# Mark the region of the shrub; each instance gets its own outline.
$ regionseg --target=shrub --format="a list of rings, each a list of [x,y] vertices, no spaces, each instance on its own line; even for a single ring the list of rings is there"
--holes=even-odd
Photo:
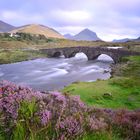
[[[140,138],[140,111],[129,111],[129,112],[125,110],[119,110],[121,111],[117,111],[114,116],[113,120],[114,120],[113,124],[116,126],[119,131],[119,134],[120,132],[122,136],[128,139],[135,140],[139,140]]]
[[[99,138],[104,137],[104,139],[108,139],[108,132],[110,136],[110,134],[114,132],[118,132],[122,138],[126,139],[127,138],[137,140],[140,138],[140,111],[116,111],[109,109],[99,109],[87,106],[81,101],[79,96],[69,96],[69,95],[56,92],[52,92],[48,94],[44,94],[40,92],[32,90],[32,89],[25,87],[18,86],[10,82],[2,81],[0,84],[0,139],[7,140],[5,139],[18,140],[28,139],[35,140],[48,140],[46,139],[53,140],[68,140],[83,139],[91,135]]]

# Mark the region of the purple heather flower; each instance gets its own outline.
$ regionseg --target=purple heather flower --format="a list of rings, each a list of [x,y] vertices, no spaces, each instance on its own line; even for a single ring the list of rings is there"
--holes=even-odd
[[[61,95],[58,95],[56,98],[56,100],[64,103],[66,102],[66,100],[65,96]]]
[[[40,113],[41,123],[43,125],[47,125],[48,123],[51,118],[51,112],[47,110],[45,110]]]
[[[65,137],[65,135],[63,133],[58,140],[66,140]]]
[[[56,97],[61,94],[63,94],[57,91],[52,91],[54,92],[50,92],[50,94]]]
[[[135,131],[140,133],[140,121],[137,125],[136,123],[135,130]]]
[[[92,117],[89,118],[89,124],[88,122],[89,128],[91,131],[96,131],[104,129],[107,127],[107,124],[105,123],[103,118],[100,118],[99,120],[94,117],[90,118]]]
[[[70,135],[68,136],[72,135],[75,136],[82,133],[83,131],[82,125],[79,120],[71,116],[69,117],[68,117],[65,119],[57,123],[59,124],[56,125],[56,129],[60,130],[65,131],[66,135]]]

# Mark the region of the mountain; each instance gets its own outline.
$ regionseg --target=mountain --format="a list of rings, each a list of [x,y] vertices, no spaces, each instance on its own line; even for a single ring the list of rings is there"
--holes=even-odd
[[[48,38],[57,38],[62,39],[65,37],[60,34],[60,33],[53,29],[43,25],[37,24],[30,24],[28,25],[22,26],[15,29],[10,32],[13,33],[17,33],[18,32],[23,33],[27,33],[39,35],[39,34],[43,35]]]
[[[94,41],[101,40],[97,35],[96,33],[88,29],[85,29],[83,30],[79,33],[73,36],[66,35],[69,37],[65,37],[68,39],[80,41],[80,40],[89,41]]]
[[[11,25],[0,20],[0,32],[8,32],[14,29],[15,29],[15,27]]]
[[[140,37],[136,38],[138,39],[134,39],[134,41],[139,42],[140,42]]]
[[[124,43],[130,41],[140,42],[140,37],[139,37],[135,39],[126,38],[118,40],[116,40],[116,39],[111,42],[117,43],[120,42],[120,43]]]
[[[121,40],[117,39],[119,40],[115,39],[111,42],[118,43],[118,42],[123,43],[129,41],[131,41],[131,39],[127,38],[123,38],[125,39],[119,39]]]
[[[70,34],[65,34],[64,37],[68,39],[72,39],[74,37]]]

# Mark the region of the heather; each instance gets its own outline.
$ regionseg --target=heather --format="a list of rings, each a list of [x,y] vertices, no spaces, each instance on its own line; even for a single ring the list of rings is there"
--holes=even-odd
[[[32,90],[31,88],[27,87],[18,86],[10,82],[6,81],[1,81],[0,84],[0,139],[5,140],[9,139],[14,140],[67,140],[78,140],[103,139],[107,140],[123,139],[129,139],[136,140],[140,139],[140,110],[131,111],[123,110],[117,110],[98,108],[88,106],[81,101],[79,96],[74,96],[57,92],[45,93],[46,94],[36,91]]]

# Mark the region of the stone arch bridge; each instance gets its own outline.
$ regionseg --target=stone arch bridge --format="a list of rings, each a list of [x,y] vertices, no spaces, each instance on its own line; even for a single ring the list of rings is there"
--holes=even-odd
[[[69,58],[73,57],[78,53],[82,52],[87,56],[88,60],[93,60],[97,58],[98,58],[99,55],[104,54],[108,55],[109,56],[113,59],[115,63],[119,62],[120,58],[127,56],[134,55],[132,56],[136,55],[140,55],[140,52],[136,52],[127,50],[120,48],[122,49],[116,49],[101,47],[67,47],[63,48],[56,48],[44,49],[40,49],[41,52],[47,54],[48,57],[59,57],[64,54],[65,58]]]

